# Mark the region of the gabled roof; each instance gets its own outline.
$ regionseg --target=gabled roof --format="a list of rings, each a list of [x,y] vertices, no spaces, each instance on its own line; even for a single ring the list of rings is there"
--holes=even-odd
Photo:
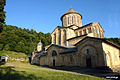
[[[53,44],[52,44],[45,50],[47,51],[51,46],[55,46],[60,48],[64,48],[67,49],[67,47],[59,45]]]
[[[80,43],[86,39],[90,38],[91,39],[101,40],[103,42],[115,47],[119,49],[120,49],[120,46],[117,45],[109,41],[104,38],[101,38],[91,37],[88,36],[86,37],[74,45],[75,46]]]

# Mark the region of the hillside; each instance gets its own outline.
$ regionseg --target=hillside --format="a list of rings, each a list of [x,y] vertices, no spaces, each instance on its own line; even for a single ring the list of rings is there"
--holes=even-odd
[[[16,57],[23,58],[27,58],[27,54],[26,56],[25,53],[18,52],[10,51],[0,51],[0,56],[4,54],[4,55],[8,55],[10,57]]]
[[[50,33],[46,33],[46,34],[41,32],[37,33],[35,30],[31,29],[32,30],[26,29],[22,29],[15,26],[7,25],[3,25],[2,28],[2,32],[0,34],[0,50],[11,51],[20,52],[27,53],[25,54],[30,55],[32,51],[34,51],[36,49],[37,43],[41,40],[44,45],[45,46],[50,44],[51,42],[51,38]]]

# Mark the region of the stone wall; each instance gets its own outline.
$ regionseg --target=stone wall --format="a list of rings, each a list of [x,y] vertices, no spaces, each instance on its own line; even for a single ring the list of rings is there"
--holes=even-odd
[[[105,57],[106,61],[106,65],[110,67],[114,67],[115,66],[120,65],[120,59],[119,55],[120,57],[119,51],[120,53],[120,50],[110,45],[103,42],[102,44],[103,46]]]
[[[30,59],[26,58],[14,57],[8,57],[8,61],[24,61],[22,62],[27,61]]]

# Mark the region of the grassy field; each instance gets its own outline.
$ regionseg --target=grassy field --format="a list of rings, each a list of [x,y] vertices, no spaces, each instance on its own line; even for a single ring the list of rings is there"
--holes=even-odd
[[[91,76],[83,75],[73,74],[64,72],[50,71],[49,72],[49,68],[46,68],[46,70],[42,70],[43,67],[39,67],[34,65],[30,65],[29,63],[11,62],[11,63],[3,65],[1,63],[0,68],[0,80],[104,80],[106,79]]]
[[[28,56],[24,54],[26,53],[15,52],[13,51],[0,51],[0,56],[4,54],[8,55],[10,57],[19,57],[26,58]]]

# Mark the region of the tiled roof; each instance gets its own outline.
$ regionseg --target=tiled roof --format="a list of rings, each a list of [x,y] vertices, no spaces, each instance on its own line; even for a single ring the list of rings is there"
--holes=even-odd
[[[73,48],[69,48],[65,50],[60,52],[60,54],[64,54],[74,52],[78,51],[77,50],[77,48],[75,47]]]
[[[38,53],[34,56],[36,57],[45,56],[49,53],[45,52],[41,52],[43,53]]]
[[[48,55],[48,52],[43,52],[45,53],[41,53],[40,56],[44,56]]]
[[[68,39],[67,40],[67,41],[78,38],[85,36],[87,36],[87,34],[83,34],[85,35],[78,36]]]
[[[66,48],[68,47],[59,45],[53,44],[52,44],[45,50],[48,50],[51,46],[55,46],[61,48],[63,48],[68,49]]]
[[[79,13],[77,12],[71,8],[66,12],[65,13],[65,14],[70,13]]]
[[[66,12],[64,12],[66,13],[61,16],[61,21],[62,19],[62,17],[67,14],[74,13],[78,14],[82,17],[83,16],[71,8]]]

